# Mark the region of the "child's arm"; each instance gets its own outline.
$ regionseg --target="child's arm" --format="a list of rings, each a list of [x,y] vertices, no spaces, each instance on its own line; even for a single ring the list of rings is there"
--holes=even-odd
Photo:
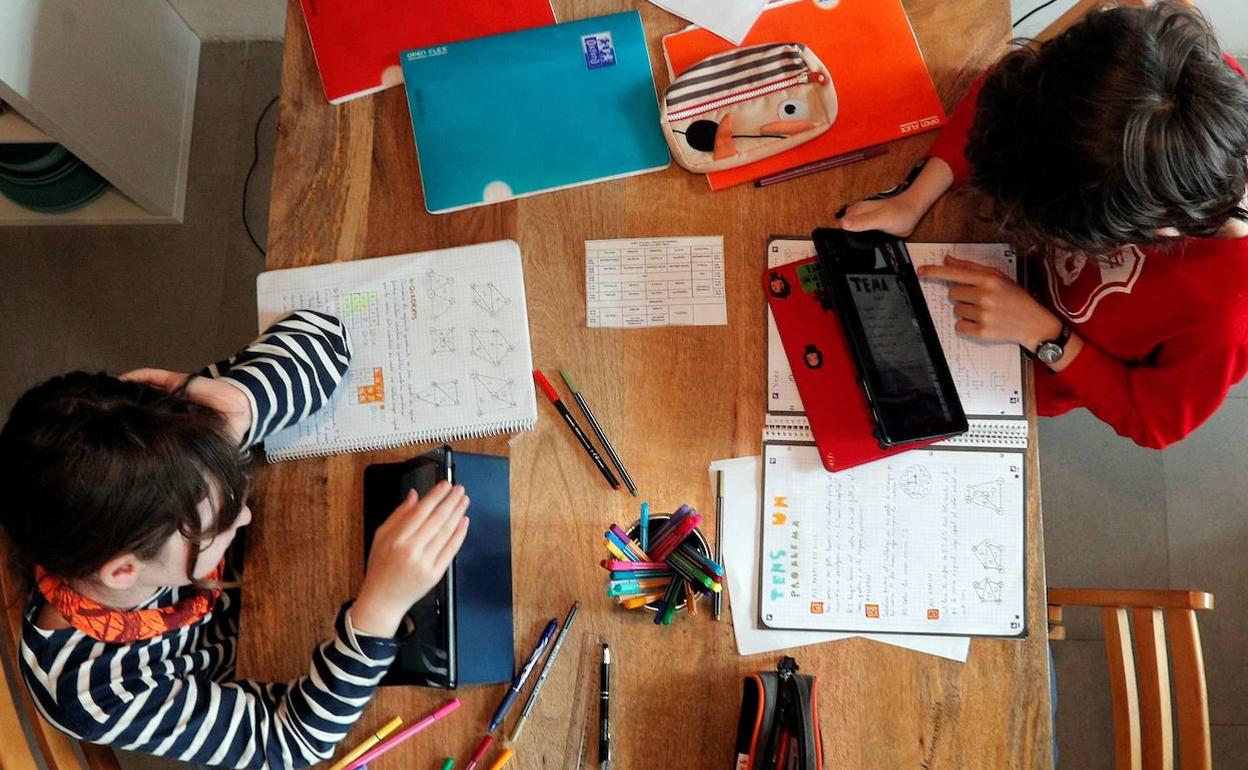
[[[274,323],[253,343],[228,359],[206,367],[200,375],[228,382],[243,392],[251,406],[252,422],[240,441],[244,447],[257,443],[270,434],[301,420],[318,410],[327,402],[347,370],[352,354],[347,329],[337,318],[311,310],[299,310]]]
[[[921,173],[905,191],[891,198],[860,201],[848,207],[838,226],[852,231],[879,230],[904,238],[909,236],[926,213],[947,190],[966,181],[970,174],[969,162],[965,159],[965,150],[975,115],[977,99],[986,75],[978,79],[955,109],[949,121],[943,128],[928,153],[928,159]]]
[[[81,636],[58,651],[54,660],[28,655],[21,667],[27,686],[45,719],[80,740],[206,765],[257,770],[284,770],[306,767],[328,758],[358,719],[397,652],[396,640],[364,635],[353,627],[349,609],[342,609],[336,619],[334,636],[312,652],[309,674],[286,683],[263,683],[246,680],[218,683],[203,674],[185,674],[185,668],[201,661],[212,668],[232,668],[236,639],[207,639],[202,649],[178,656],[159,650],[160,644],[182,649],[191,638],[181,631],[145,644],[117,648]]]
[[[912,234],[919,221],[953,183],[953,173],[948,164],[940,158],[933,157],[928,159],[921,172],[905,190],[895,196],[881,199],[860,201],[848,207],[845,214],[838,223],[841,228],[851,231],[880,230],[904,238]]]
[[[1049,372],[1037,366],[1037,378],[1052,377],[1064,389],[1071,391],[1091,413],[1108,424],[1119,434],[1145,447],[1161,449],[1185,437],[1197,428],[1222,405],[1230,388],[1248,373],[1248,341],[1241,336],[1239,340],[1228,339],[1225,331],[1197,328],[1178,334],[1163,345],[1156,361],[1145,363],[1126,362],[1116,358],[1084,340],[1080,352],[1059,372]]]
[[[232,674],[236,640],[229,625],[201,624],[130,645],[106,645],[77,632],[43,632],[28,621],[23,627],[22,674],[43,715],[58,728],[86,741],[213,766],[271,770],[305,767],[328,758],[360,716],[397,651],[398,643],[392,638],[404,613],[440,579],[466,537],[468,499],[462,488],[442,482],[420,499],[413,492],[382,525],[369,561],[364,584],[352,608],[338,611],[334,636],[314,650],[308,675],[289,682],[213,681]],[[292,586],[287,601],[300,602],[298,586]]]

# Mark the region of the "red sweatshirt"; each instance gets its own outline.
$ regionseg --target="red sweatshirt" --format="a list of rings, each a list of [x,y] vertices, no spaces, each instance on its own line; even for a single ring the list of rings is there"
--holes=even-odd
[[[1248,374],[1248,237],[1234,240],[1187,238],[1171,249],[1125,246],[1103,262],[1075,257],[1047,260],[1035,270],[1037,299],[1067,321],[1084,342],[1082,351],[1060,374],[1036,365],[1037,412],[1052,417],[1082,406],[1142,447],[1162,448],[1189,435],[1222,404],[1230,388]],[[957,185],[969,178],[970,170],[965,151],[982,77],[959,105],[929,153],[950,165]],[[1229,65],[1243,75],[1238,63],[1227,56]]]

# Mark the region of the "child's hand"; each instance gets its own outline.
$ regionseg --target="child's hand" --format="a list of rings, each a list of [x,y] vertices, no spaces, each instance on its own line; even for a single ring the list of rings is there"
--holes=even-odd
[[[470,502],[462,486],[454,486],[444,481],[435,486],[420,499],[414,489],[375,533],[362,588],[351,610],[351,623],[360,632],[376,636],[389,637],[395,634],[405,613],[441,579],[465,539],[469,521],[465,514]]]
[[[946,256],[943,266],[928,265],[917,268],[918,276],[951,282],[948,297],[954,304],[953,311],[958,319],[954,330],[968,337],[985,341],[1014,342],[1033,352],[1043,341],[1055,338],[1061,333],[1063,324],[1057,316],[1038,302],[1014,280],[1000,271],[974,262]]]
[[[241,443],[251,426],[254,418],[249,400],[241,389],[225,381],[206,377],[197,376],[192,379],[186,390],[186,396],[192,402],[215,409],[226,418],[228,430],[237,442]],[[120,380],[143,383],[156,388],[172,392],[182,387],[190,375],[161,369],[143,368],[120,375]]]
[[[878,230],[903,238],[912,234],[924,211],[917,208],[911,198],[903,193],[895,197],[873,200],[862,200],[848,207],[845,214],[839,221],[839,227],[848,231]]]

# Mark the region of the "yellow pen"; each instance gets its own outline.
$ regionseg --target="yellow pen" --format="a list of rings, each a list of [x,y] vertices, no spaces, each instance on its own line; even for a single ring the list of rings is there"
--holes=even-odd
[[[491,766],[489,770],[500,770],[507,764],[514,754],[514,750],[508,747]]]
[[[396,716],[343,757],[332,765],[328,770],[342,770],[359,757],[382,741],[388,735],[402,725],[403,721],[401,717]]]

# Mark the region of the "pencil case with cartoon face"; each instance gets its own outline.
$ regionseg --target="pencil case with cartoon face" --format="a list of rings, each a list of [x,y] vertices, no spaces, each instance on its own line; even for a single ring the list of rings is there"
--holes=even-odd
[[[744,678],[742,703],[737,735],[735,770],[823,770],[822,740],[816,702],[817,677],[799,674],[795,659],[785,656],[779,663],[776,670],[753,674]]]
[[[664,92],[662,125],[674,159],[690,172],[703,173],[736,167],[775,155],[811,140],[828,130],[836,120],[838,107],[836,91],[826,68],[812,50],[800,42],[785,42],[738,48],[703,59],[676,78]]]

